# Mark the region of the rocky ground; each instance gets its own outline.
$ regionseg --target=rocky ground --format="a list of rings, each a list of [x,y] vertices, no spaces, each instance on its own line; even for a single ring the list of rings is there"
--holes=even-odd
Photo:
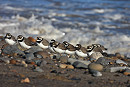
[[[55,54],[49,54],[47,50],[44,50],[36,46],[28,50],[22,48],[18,45],[8,45],[1,37],[0,44],[1,51],[0,58],[0,83],[0,87],[15,87],[13,86],[20,87],[45,87],[43,86],[50,87],[86,87],[84,86],[91,87],[130,87],[130,58],[127,57],[118,53],[113,54],[109,54],[106,56],[100,55],[97,53],[86,59],[85,60],[73,58],[69,58],[65,55],[59,56],[61,55]]]

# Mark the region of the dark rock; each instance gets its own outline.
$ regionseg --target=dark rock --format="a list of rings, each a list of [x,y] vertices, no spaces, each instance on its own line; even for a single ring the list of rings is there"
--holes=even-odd
[[[57,73],[57,71],[55,70],[53,70],[49,73]]]
[[[85,64],[81,62],[77,61],[73,63],[73,66],[76,68],[81,68],[85,69],[88,68],[88,65]]]
[[[35,64],[39,66],[41,65],[42,60],[34,60]]]
[[[43,51],[43,49],[37,46],[34,46],[29,49],[24,52],[26,53],[34,53],[39,51]]]
[[[103,65],[109,65],[109,64],[111,61],[110,60],[103,57],[99,58],[95,63],[97,63]]]
[[[33,61],[31,60],[29,60],[27,59],[26,58],[25,63],[29,64]]]
[[[77,81],[81,81],[81,78],[76,77],[72,77],[71,80]]]
[[[32,70],[35,72],[44,72],[44,70],[39,67],[36,67]]]
[[[5,46],[3,50],[2,48],[2,53],[10,55],[16,54],[22,56],[20,55],[25,55],[24,52],[19,49],[17,45],[7,45],[6,48]]]

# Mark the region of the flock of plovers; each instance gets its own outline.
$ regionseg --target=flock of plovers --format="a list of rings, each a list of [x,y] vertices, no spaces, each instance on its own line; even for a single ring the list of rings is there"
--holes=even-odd
[[[86,47],[84,47],[80,44],[76,44],[76,46],[73,45],[66,41],[60,42],[57,41],[53,39],[49,41],[41,37],[37,37],[36,41],[34,42],[33,42],[28,38],[27,38],[22,35],[18,35],[16,39],[13,35],[9,34],[11,33],[6,33],[5,37],[4,38],[7,44],[8,43],[9,45],[13,45],[18,43],[21,47],[28,49],[32,47],[33,46],[38,46],[44,49],[48,49],[53,53],[57,53],[61,55],[62,54],[67,54],[68,56],[75,55],[79,56],[80,57],[84,57],[82,58],[90,56],[92,53],[96,52],[100,52],[102,55],[106,49],[107,50],[108,49],[103,46],[104,45],[98,44],[93,44]]]

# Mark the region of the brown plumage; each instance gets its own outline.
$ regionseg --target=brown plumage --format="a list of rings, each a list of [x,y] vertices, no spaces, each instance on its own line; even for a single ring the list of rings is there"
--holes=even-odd
[[[66,48],[64,44],[63,43],[59,43],[59,45],[57,46],[59,49],[66,50]]]
[[[81,50],[83,53],[87,53],[87,48],[86,48],[82,46],[80,45],[82,44],[77,44],[76,46],[76,50],[80,50],[79,51]]]
[[[70,43],[67,47],[68,50],[71,51],[75,51],[77,49],[71,44]]]

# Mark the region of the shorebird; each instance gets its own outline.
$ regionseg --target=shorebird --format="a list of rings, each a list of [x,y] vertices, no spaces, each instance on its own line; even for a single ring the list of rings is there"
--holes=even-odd
[[[45,39],[41,37],[37,37],[37,38],[36,42],[38,46],[44,49],[47,49],[49,46],[49,42]]]
[[[65,44],[63,43],[58,43],[58,45],[54,46],[55,53],[56,52],[60,54],[60,55],[64,53],[65,53],[66,49]]]
[[[103,46],[104,45],[98,44],[92,44],[92,46],[94,46],[96,48],[100,48],[103,52],[107,50],[108,49]]]
[[[17,41],[14,36],[9,33],[6,33],[6,36],[4,37],[7,44],[8,43],[9,45],[13,45],[16,44]]]
[[[49,50],[54,53],[56,53],[56,50],[55,52],[54,47],[58,45],[59,43],[53,39],[52,39],[49,44]]]
[[[75,54],[76,48],[71,44],[66,41],[62,42],[65,44],[66,49],[65,53],[69,55],[67,56],[70,57],[70,56]]]
[[[28,39],[24,37],[21,35],[20,34],[17,38],[18,42],[21,46],[22,47],[28,49],[32,47],[33,45],[34,47],[34,43]]]
[[[82,46],[80,45],[82,44],[78,44],[74,47],[76,48],[76,53],[75,51],[76,55],[80,56],[78,57],[83,57],[83,58],[88,56],[88,53],[87,48],[86,48]]]
[[[104,53],[103,50],[107,50],[108,49],[103,46],[99,44],[93,44],[89,46],[87,46],[88,55],[90,56],[92,53],[96,52],[100,52],[101,54]]]

